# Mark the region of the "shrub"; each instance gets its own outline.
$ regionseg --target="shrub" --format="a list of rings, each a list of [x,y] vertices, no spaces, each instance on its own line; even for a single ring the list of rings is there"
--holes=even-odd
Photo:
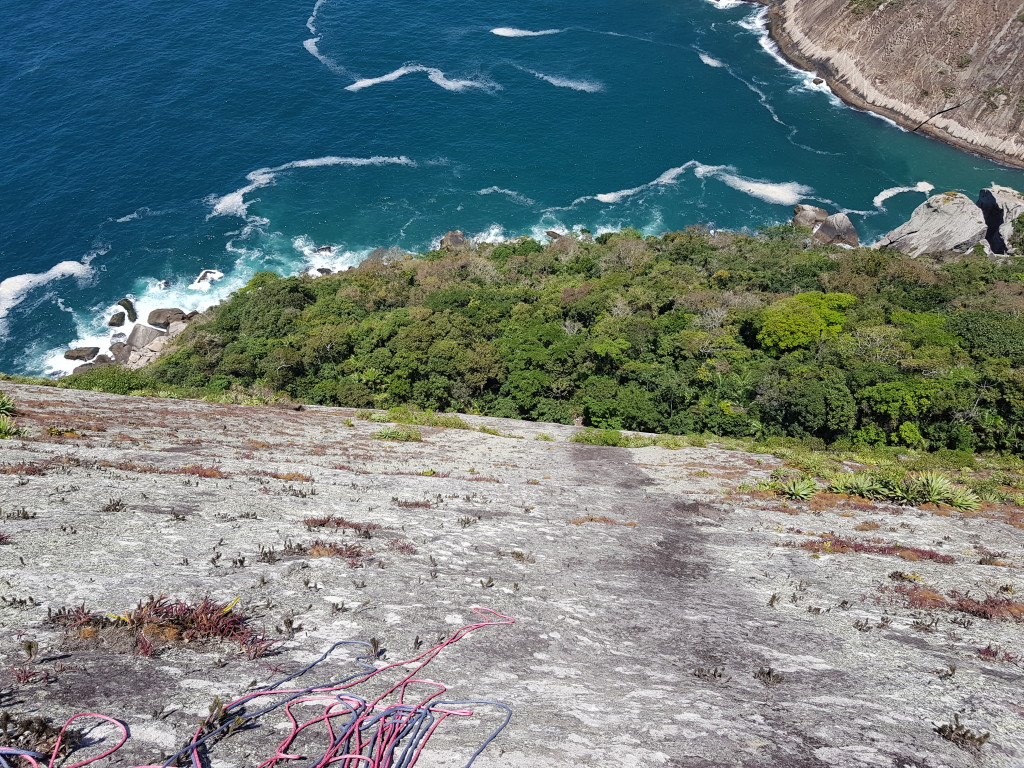
[[[127,395],[136,391],[159,388],[151,377],[140,372],[117,366],[105,366],[81,373],[68,376],[61,379],[58,386],[68,388],[107,392],[115,394]]]
[[[585,429],[573,435],[570,442],[592,445],[618,447],[622,445],[623,441],[623,437],[621,432],[617,430],[607,429],[603,430],[595,429]]]
[[[6,415],[0,415],[0,439],[7,439],[13,437],[21,436],[25,432],[16,425],[13,419]]]
[[[0,392],[0,416],[13,416],[15,407],[14,401],[6,393]]]

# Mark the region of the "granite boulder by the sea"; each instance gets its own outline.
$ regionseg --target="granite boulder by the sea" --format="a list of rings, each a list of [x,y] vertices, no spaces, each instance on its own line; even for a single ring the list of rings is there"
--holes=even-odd
[[[764,9],[732,0],[648,3],[438,2],[331,0],[170,5],[149,0],[119,0],[101,4],[14,4],[0,20],[0,316],[0,371],[35,374],[68,371],[77,364],[62,355],[69,346],[106,346],[117,300],[132,296],[142,319],[157,306],[196,310],[217,302],[261,269],[288,273],[353,265],[379,246],[425,251],[451,228],[483,240],[586,228],[594,232],[632,226],[651,234],[697,224],[744,230],[788,221],[797,202],[846,213],[866,243],[902,224],[930,192],[959,191],[971,196],[993,183],[1024,190],[1024,173],[945,146],[843,105],[814,76],[785,65],[764,32]]]

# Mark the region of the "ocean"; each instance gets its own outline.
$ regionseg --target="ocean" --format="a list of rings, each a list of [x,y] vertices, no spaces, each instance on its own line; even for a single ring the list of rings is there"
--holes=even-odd
[[[196,4],[117,0],[93,4],[41,1],[6,5],[0,29],[0,371],[54,376],[75,366],[61,357],[70,344],[107,347],[114,302],[127,295],[136,298],[143,318],[154,307],[201,309],[221,300],[261,269],[286,273],[354,265],[379,246],[426,251],[448,230],[459,229],[483,241],[585,228],[597,233],[631,225],[651,235],[695,224],[748,231],[787,221],[798,201],[847,212],[867,243],[904,221],[930,191],[960,190],[972,196],[992,181],[1024,190],[1024,174],[940,144],[843,105],[811,76],[786,65],[766,36],[763,8],[729,0],[523,0],[486,3],[424,0],[226,0]],[[206,268],[224,274],[217,282],[195,280]]]

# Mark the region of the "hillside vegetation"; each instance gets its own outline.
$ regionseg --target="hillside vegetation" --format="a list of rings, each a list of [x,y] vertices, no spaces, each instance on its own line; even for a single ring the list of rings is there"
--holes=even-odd
[[[348,272],[316,278],[258,274],[242,291],[189,326],[175,350],[142,372],[103,368],[65,379],[62,384],[124,392],[144,389],[213,394],[254,387],[315,404],[386,408],[405,406],[506,417],[675,434],[698,433],[761,438],[785,435],[844,447],[890,444],[932,450],[1015,452],[1024,449],[1024,279],[1016,266],[978,257],[954,260],[908,258],[893,252],[811,245],[806,231],[786,225],[752,236],[689,230],[644,238],[635,229],[596,237],[560,237],[545,247],[531,239],[421,256],[372,258]]]

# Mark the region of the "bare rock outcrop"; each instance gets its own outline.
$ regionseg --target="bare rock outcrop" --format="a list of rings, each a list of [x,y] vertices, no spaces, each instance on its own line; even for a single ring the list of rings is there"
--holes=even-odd
[[[886,235],[878,242],[877,247],[896,249],[912,257],[941,252],[968,253],[979,243],[984,241],[988,228],[981,210],[970,198],[960,192],[949,192],[932,196],[914,211],[910,220]]]
[[[800,204],[795,207],[794,211],[793,224],[815,230],[829,215],[826,210],[819,207],[805,204]]]
[[[470,243],[461,230],[456,230],[447,232],[442,238],[439,247],[442,250],[458,250],[467,247]]]
[[[986,237],[993,253],[1020,255],[1019,248],[1014,248],[1014,222],[1024,215],[1024,195],[1010,188],[996,185],[982,190],[976,203],[982,212],[988,227]]]
[[[855,106],[884,115],[903,126],[1012,165],[1024,167],[1024,27],[1021,0],[986,0],[984,4],[954,0],[918,0],[914,2],[883,2],[871,0],[757,0],[769,6],[770,31],[785,55],[799,66],[818,73],[842,99]]]
[[[840,245],[852,247],[858,247],[860,243],[857,231],[846,213],[836,213],[826,217],[812,234],[816,240],[825,244]]]
[[[860,245],[859,237],[855,227],[849,218],[845,213],[830,214],[824,209],[812,205],[800,204],[795,207],[792,221],[794,225],[811,229],[812,233],[812,239],[822,244],[855,247]]]

